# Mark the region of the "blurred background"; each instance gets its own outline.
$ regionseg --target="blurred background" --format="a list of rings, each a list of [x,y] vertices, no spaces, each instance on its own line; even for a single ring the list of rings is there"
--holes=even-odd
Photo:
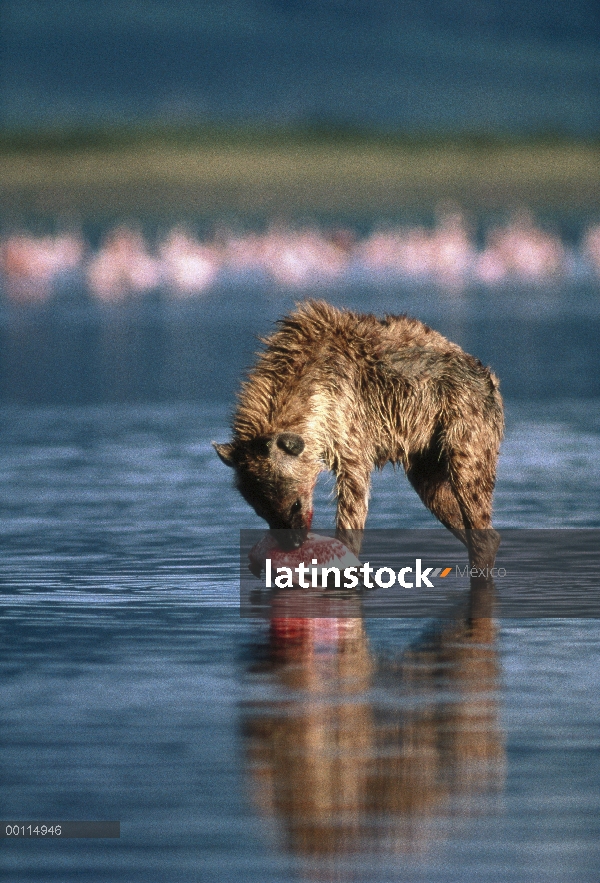
[[[569,4],[536,0],[523,5],[490,0],[441,0],[434,2],[375,0],[226,0],[217,3],[210,0],[57,0],[51,6],[39,0],[4,0],[2,38],[3,80],[2,113],[7,124],[20,128],[61,124],[68,126],[121,124],[133,121],[183,123],[202,122],[339,125],[381,129],[392,132],[562,134],[591,137],[598,134],[598,44],[600,40],[600,13],[592,0],[576,0]]]
[[[441,324],[449,301],[481,299],[501,312],[504,304],[545,301],[549,290],[593,311],[600,278],[600,14],[594,2],[509,4],[498,0],[441,0],[435,3],[383,0],[225,0],[174,0],[26,2],[3,0],[0,36],[0,250],[1,328],[0,397],[6,401],[75,401],[195,399],[229,393],[255,345],[248,340],[301,296],[318,296],[375,309],[412,310]],[[230,335],[231,372],[210,373],[226,334]],[[478,353],[488,361],[493,354],[483,341]],[[245,329],[236,339],[231,322]]]
[[[508,413],[495,497],[496,528],[600,528],[600,7],[591,0],[58,0],[0,0],[0,48],[0,647],[3,819],[121,819],[120,841],[4,842],[3,860],[12,881],[139,883],[280,883],[285,880],[327,883],[590,882],[600,865],[598,732],[600,636],[597,619],[462,621],[367,618],[356,595],[341,619],[240,619],[239,528],[265,528],[237,492],[209,442],[226,440],[240,377],[275,320],[307,296],[379,314],[406,312],[430,324],[495,369]],[[369,528],[440,528],[401,475],[389,467],[374,475]],[[332,482],[316,486],[315,526],[333,525]]]

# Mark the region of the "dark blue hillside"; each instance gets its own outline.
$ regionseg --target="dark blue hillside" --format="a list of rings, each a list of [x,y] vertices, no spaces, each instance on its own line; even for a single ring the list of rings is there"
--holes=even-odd
[[[204,0],[148,0],[141,2],[55,0],[52,4],[18,0],[4,0],[0,45],[0,112],[5,123],[19,126],[60,121],[69,123],[148,118],[234,120],[293,122],[317,121],[409,130],[599,133],[600,129],[600,14],[598,4],[583,0],[567,3],[532,1],[525,4],[487,0],[229,0],[215,4]]]

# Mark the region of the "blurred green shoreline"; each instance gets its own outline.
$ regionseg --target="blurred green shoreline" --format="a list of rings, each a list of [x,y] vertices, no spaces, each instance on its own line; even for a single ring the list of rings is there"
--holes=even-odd
[[[60,129],[0,133],[0,194],[4,217],[54,213],[89,217],[140,213],[215,217],[229,213],[296,216],[308,213],[384,216],[416,208],[427,210],[442,202],[454,202],[470,211],[495,211],[523,205],[546,210],[596,212],[600,206],[600,141],[545,134],[529,137],[470,134],[450,135],[379,133],[323,126],[285,127],[161,127],[151,126],[92,129]]]

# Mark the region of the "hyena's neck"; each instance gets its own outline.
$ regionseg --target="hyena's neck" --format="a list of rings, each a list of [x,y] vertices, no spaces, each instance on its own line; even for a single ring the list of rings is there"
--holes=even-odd
[[[322,388],[288,403],[289,407],[282,409],[279,422],[287,428],[290,418],[289,428],[301,435],[305,441],[307,455],[319,462],[320,468],[338,474],[345,471],[351,461],[367,459],[372,455],[372,445],[365,428],[368,422],[362,410],[364,403],[349,385],[345,390],[339,389],[332,391]]]
[[[327,440],[328,430],[334,416],[332,397],[308,376],[284,377],[268,373],[256,372],[243,387],[233,422],[234,435],[241,442],[248,442],[258,437],[269,437],[285,431],[297,433],[303,437],[308,450],[319,450]]]

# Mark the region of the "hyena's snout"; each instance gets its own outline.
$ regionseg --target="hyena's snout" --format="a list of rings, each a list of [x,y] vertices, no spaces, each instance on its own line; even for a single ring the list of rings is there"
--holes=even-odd
[[[276,540],[280,548],[286,551],[294,550],[300,548],[306,540],[308,533],[308,528],[299,528],[297,529],[275,529],[270,531]]]
[[[312,493],[308,492],[303,493],[296,491],[292,494],[281,493],[280,501],[286,500],[279,508],[277,515],[273,520],[268,519],[271,531],[281,548],[285,550],[297,549],[305,542],[312,522]]]

